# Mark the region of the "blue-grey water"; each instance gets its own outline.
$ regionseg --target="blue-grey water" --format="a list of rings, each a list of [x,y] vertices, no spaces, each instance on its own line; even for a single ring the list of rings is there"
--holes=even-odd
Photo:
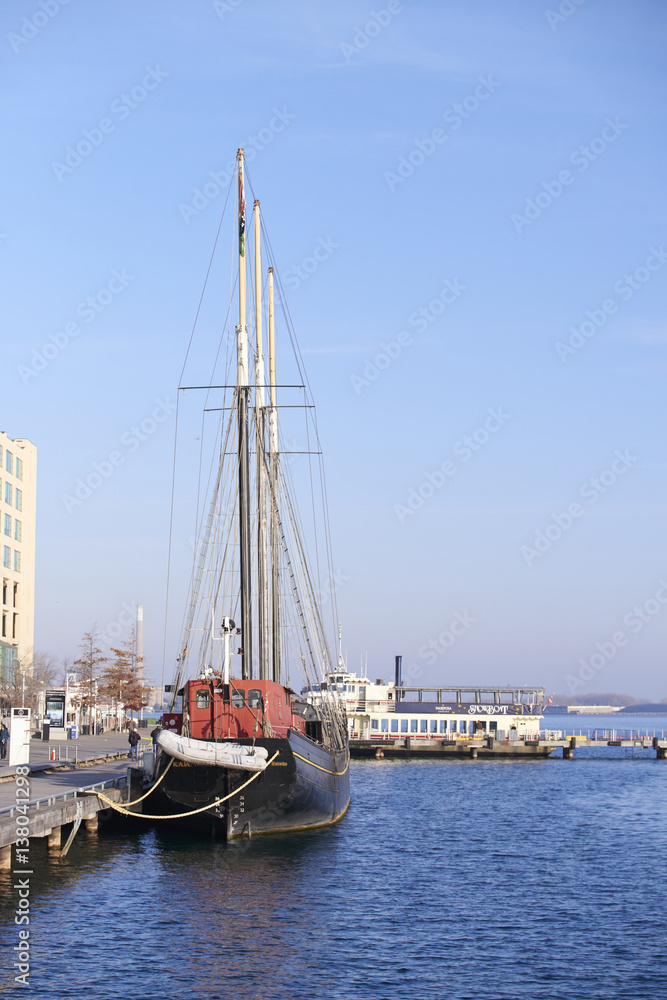
[[[99,838],[78,836],[66,861],[48,861],[42,844],[33,843],[30,909],[30,987],[19,986],[13,980],[18,928],[13,922],[16,898],[11,875],[1,872],[0,996],[232,1000],[390,1000],[441,1000],[559,1000],[563,998],[655,1000],[667,997],[667,903],[665,865],[667,854],[667,761],[655,761],[655,752],[578,750],[574,761],[372,761],[352,763],[353,804],[337,827],[290,837],[265,837],[228,845],[176,837],[161,830],[103,832]]]

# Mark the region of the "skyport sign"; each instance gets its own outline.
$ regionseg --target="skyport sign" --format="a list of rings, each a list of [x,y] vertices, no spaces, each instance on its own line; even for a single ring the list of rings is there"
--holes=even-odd
[[[534,715],[537,707],[526,704],[489,704],[467,703],[441,703],[418,701],[398,701],[395,706],[395,712],[405,714],[430,714],[459,715],[463,714],[472,715],[498,715],[507,716]]]

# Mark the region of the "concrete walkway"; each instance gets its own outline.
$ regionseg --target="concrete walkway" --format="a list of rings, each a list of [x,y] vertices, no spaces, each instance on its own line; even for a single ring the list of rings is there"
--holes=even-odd
[[[31,771],[43,770],[51,765],[51,749],[55,749],[57,759],[54,766],[68,762],[72,764],[103,758],[107,755],[127,754],[128,758],[130,749],[127,732],[109,732],[99,736],[82,736],[75,740],[59,741],[45,741],[33,738],[30,745],[30,761]],[[7,758],[0,761],[0,780],[14,773],[16,769],[8,766],[9,754],[8,749]],[[141,751],[151,748],[150,730],[138,730],[143,737],[137,750]]]

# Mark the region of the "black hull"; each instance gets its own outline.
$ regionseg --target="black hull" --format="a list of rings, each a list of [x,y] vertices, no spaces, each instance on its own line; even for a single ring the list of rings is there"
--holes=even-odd
[[[173,816],[173,823],[179,829],[229,840],[243,836],[297,831],[333,824],[343,816],[349,804],[349,755],[347,750],[332,751],[298,733],[292,731],[287,739],[257,738],[255,745],[266,748],[269,760],[278,752],[276,760],[257,776],[248,771],[174,761],[165,777],[145,805],[145,812]],[[160,778],[172,758],[161,750],[156,780]],[[220,805],[201,810],[206,804],[228,796]],[[229,741],[251,746],[251,738]],[[179,814],[201,809],[192,816],[179,818]]]

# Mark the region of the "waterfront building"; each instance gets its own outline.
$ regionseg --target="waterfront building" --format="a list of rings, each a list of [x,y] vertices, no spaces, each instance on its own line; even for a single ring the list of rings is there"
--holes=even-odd
[[[36,515],[36,446],[26,439],[12,439],[4,432],[0,432],[0,520],[2,567],[2,602],[0,632],[0,680],[9,682],[16,669],[25,665],[29,670],[34,638],[35,527]]]

